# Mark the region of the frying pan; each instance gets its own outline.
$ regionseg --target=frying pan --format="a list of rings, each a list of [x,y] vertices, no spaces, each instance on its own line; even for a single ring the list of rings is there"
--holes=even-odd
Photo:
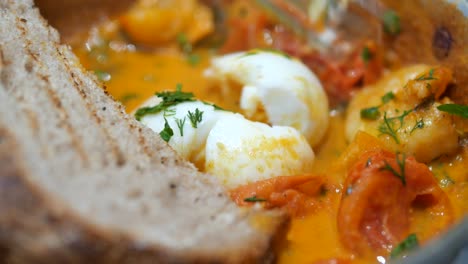
[[[449,96],[458,103],[468,104],[468,0],[412,0],[408,1],[396,0],[382,0],[386,6],[395,10],[401,15],[401,22],[405,30],[395,39],[390,40],[391,45],[398,53],[403,63],[418,63],[441,64],[451,67],[454,71],[454,84],[449,90]],[[61,32],[62,41],[70,43],[75,41],[74,36],[78,36],[101,18],[114,15],[128,8],[135,0],[122,0],[118,1],[108,0],[97,1],[91,0],[71,0],[67,1],[55,0],[36,0],[36,4],[45,18]],[[463,264],[468,263],[468,217],[466,217],[444,234],[412,253],[406,258],[397,260],[391,263],[403,264],[407,263],[416,264],[438,264],[442,263]],[[213,2],[218,0],[205,0]]]

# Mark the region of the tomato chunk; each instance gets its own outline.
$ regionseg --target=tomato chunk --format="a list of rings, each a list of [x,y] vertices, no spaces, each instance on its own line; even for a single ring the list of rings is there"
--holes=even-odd
[[[442,221],[444,226],[449,225],[453,218],[452,210],[447,196],[439,186],[433,174],[425,164],[417,162],[413,157],[408,157],[381,150],[374,150],[364,154],[349,171],[345,184],[345,188],[338,214],[338,231],[343,244],[349,248],[361,254],[365,254],[372,251],[379,253],[388,253],[394,245],[405,238],[409,233],[411,212],[414,206],[422,207],[439,216],[437,221]]]
[[[315,197],[319,193],[321,188],[323,185],[323,180],[321,177],[309,175],[298,175],[296,176],[281,176],[259,181],[239,187],[230,191],[231,198],[239,205],[244,206],[251,205],[257,202],[261,202],[266,209],[275,208],[284,208],[291,216],[301,216],[314,209],[317,203]]]

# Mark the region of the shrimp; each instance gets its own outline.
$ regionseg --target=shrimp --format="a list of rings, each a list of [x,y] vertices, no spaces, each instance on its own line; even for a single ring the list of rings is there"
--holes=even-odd
[[[141,44],[148,45],[158,45],[165,44],[175,39],[181,34],[185,34],[185,36],[190,43],[194,43],[212,32],[214,28],[213,16],[210,9],[194,0],[140,0],[125,14],[120,19],[121,26],[129,36],[135,41]]]
[[[453,116],[438,110],[437,106],[443,103],[450,103],[450,99],[441,97],[452,77],[450,70],[442,67],[434,68],[423,65],[417,65],[402,69],[390,74],[374,85],[366,87],[355,96],[349,105],[346,122],[346,137],[351,142],[359,130],[380,138],[388,148],[394,151],[399,151],[414,156],[419,162],[428,162],[442,155],[449,155],[455,153],[458,148],[458,135],[456,127],[456,121]]]

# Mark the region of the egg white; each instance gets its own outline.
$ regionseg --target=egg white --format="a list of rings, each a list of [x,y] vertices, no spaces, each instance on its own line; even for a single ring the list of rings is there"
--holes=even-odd
[[[174,133],[168,142],[171,147],[184,158],[192,162],[201,170],[209,173],[219,178],[222,183],[231,188],[244,184],[281,175],[285,176],[309,172],[314,159],[314,152],[303,135],[292,127],[276,126],[272,127],[266,124],[249,120],[240,114],[216,109],[211,105],[198,101],[180,103],[158,113],[146,115],[141,118],[141,122],[158,134],[163,130],[166,122]],[[188,112],[193,113],[197,110],[203,112],[202,119],[195,128],[188,118]],[[153,98],[149,102],[158,103],[157,99]],[[145,102],[145,106],[151,105]]]
[[[321,141],[328,127],[329,116],[328,99],[319,80],[311,70],[298,60],[278,52],[259,50],[254,50],[246,52],[238,52],[214,58],[209,69],[204,73],[221,86],[221,92],[235,88],[231,87],[233,83],[240,84],[242,89],[240,104],[243,113],[247,118],[252,119],[257,115],[266,114],[268,123],[273,125],[290,126],[295,128],[301,132],[312,146],[316,146]]]
[[[278,176],[285,176],[305,173],[310,172],[314,157],[314,153],[308,144],[306,139],[295,129],[291,127],[277,126],[271,127],[262,123],[249,121],[242,116],[232,114],[219,119],[210,132],[206,144],[206,161],[205,170],[219,178],[225,186],[232,188],[245,184]]]

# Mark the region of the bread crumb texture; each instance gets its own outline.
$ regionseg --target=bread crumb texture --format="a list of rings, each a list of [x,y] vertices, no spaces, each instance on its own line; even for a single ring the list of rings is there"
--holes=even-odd
[[[179,263],[183,262],[240,263],[271,261],[269,249],[274,235],[284,219],[276,213],[239,209],[233,204],[213,177],[197,172],[193,165],[183,160],[155,134],[126,114],[123,107],[106,94],[94,76],[83,69],[69,47],[59,44],[59,35],[41,16],[31,0],[6,0],[0,2],[0,111],[0,222],[0,263]],[[263,225],[259,227],[255,219],[262,219]]]

